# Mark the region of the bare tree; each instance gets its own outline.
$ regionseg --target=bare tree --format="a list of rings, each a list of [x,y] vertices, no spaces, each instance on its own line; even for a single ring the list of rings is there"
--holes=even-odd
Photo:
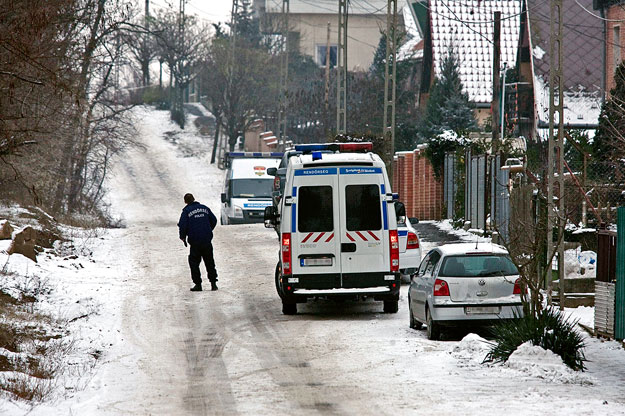
[[[197,74],[197,69],[207,52],[209,40],[209,27],[200,24],[196,16],[184,16],[184,22],[180,22],[181,17],[179,13],[171,10],[161,11],[155,16],[153,24],[153,31],[158,47],[157,53],[168,66],[170,73],[170,103],[172,118],[184,129],[184,116],[182,107],[184,91]],[[183,31],[179,30],[182,26]]]

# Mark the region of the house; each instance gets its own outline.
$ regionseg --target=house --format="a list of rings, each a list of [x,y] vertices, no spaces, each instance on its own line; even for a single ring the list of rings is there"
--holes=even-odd
[[[424,108],[429,97],[430,90],[436,78],[440,76],[442,60],[451,50],[458,56],[460,63],[460,78],[470,101],[475,106],[475,115],[480,125],[484,125],[491,113],[493,74],[493,55],[494,11],[501,11],[500,61],[503,67],[512,68],[516,66],[520,26],[521,0],[461,0],[452,2],[444,0],[427,0],[413,4],[418,25],[424,39],[423,72],[419,106]]]
[[[614,79],[614,75],[616,68],[622,61],[625,56],[624,50],[625,40],[625,1],[613,0],[597,0],[593,2],[599,16],[605,24],[605,49],[604,51],[605,61],[604,65],[605,69],[605,90],[607,94],[615,86]]]
[[[493,74],[493,15],[495,11],[501,11],[500,69],[507,68],[504,101],[507,130],[533,140],[547,137],[549,123],[550,17],[550,2],[539,0],[462,0],[451,2],[444,0],[429,0],[412,3],[424,41],[423,73],[419,106],[425,106],[434,80],[439,75],[442,59],[451,47],[460,57],[460,77],[471,102],[475,107],[475,114],[479,124],[483,125],[491,113]],[[562,8],[563,28],[562,50],[563,54],[564,108],[565,128],[595,129],[603,97],[605,52],[603,21],[592,13],[593,0],[578,0]]]
[[[332,67],[336,66],[338,37],[338,0],[289,0],[289,42],[294,42],[302,54],[312,57],[319,66],[325,66],[326,56],[328,22],[330,26],[330,62]],[[349,2],[347,25],[347,70],[352,71],[367,71],[371,64],[380,40],[382,30],[386,30],[387,23],[387,0],[368,0],[367,1]],[[254,0],[254,8],[260,17],[263,32],[269,35],[279,33],[283,21],[282,8],[282,1],[276,0]],[[398,9],[398,25],[403,26],[402,16]]]
[[[592,135],[597,125],[605,89],[605,55],[604,22],[592,10],[594,0],[577,0],[562,8],[562,65],[564,92],[564,128],[586,130]],[[519,42],[518,83],[518,95],[507,100],[512,106],[507,107],[507,114],[518,134],[536,140],[548,138],[549,114],[550,30],[550,3],[539,0],[524,0],[521,15],[521,34]],[[557,114],[554,122],[557,128]],[[533,102],[533,108],[527,104]],[[523,113],[516,112],[514,107]]]

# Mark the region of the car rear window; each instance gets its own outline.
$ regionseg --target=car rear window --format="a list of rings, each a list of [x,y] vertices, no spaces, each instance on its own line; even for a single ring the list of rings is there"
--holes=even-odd
[[[297,203],[298,213],[298,232],[327,232],[333,230],[333,208],[332,187],[328,186],[303,186],[298,189],[298,199]]]
[[[380,189],[378,184],[369,184],[367,185],[347,185],[345,189],[346,222],[347,230],[351,231],[368,230],[379,230],[382,226],[381,219],[380,196]]]
[[[438,275],[442,277],[480,277],[517,275],[518,271],[516,267],[508,256],[502,255],[461,255],[457,256],[449,256],[445,258],[442,264]]]

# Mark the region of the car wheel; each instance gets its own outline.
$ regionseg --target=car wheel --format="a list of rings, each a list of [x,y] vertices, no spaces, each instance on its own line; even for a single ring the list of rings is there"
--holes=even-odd
[[[387,313],[396,313],[398,310],[398,301],[396,300],[392,301],[384,301],[384,312]]]
[[[282,310],[283,314],[288,315],[295,315],[297,312],[297,304],[283,301],[282,306]]]
[[[409,305],[409,322],[410,328],[417,329],[417,330],[422,328],[422,323],[416,320],[413,313],[410,298],[408,299]]]
[[[281,271],[281,264],[279,261],[276,266],[275,275],[275,284],[276,290],[281,299],[282,297],[283,299],[283,295],[280,283]]]
[[[440,338],[440,327],[437,322],[433,320],[430,313],[428,309],[426,309],[427,331],[427,338],[430,340],[439,340]]]

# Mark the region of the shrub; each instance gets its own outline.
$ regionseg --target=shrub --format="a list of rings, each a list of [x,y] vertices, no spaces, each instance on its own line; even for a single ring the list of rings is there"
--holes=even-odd
[[[528,315],[515,319],[502,321],[493,327],[492,331],[496,341],[484,361],[499,362],[505,362],[520,345],[528,341],[535,345],[551,351],[560,356],[565,364],[573,370],[584,370],[586,359],[583,350],[585,346],[582,337],[575,329],[578,320],[569,320],[559,311],[554,308],[547,308],[538,316]]]

